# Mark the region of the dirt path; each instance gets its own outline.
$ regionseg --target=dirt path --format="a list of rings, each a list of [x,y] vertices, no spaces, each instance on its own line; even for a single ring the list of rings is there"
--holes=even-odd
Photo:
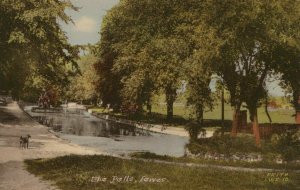
[[[101,154],[102,152],[72,144],[59,138],[48,132],[47,128],[35,122],[25,114],[18,106],[16,102],[8,105],[9,106],[0,107],[0,190],[48,190],[57,188],[48,182],[44,182],[27,172],[24,168],[23,162],[25,159],[48,158],[72,154],[81,154],[88,155]],[[19,146],[19,136],[24,135],[31,134],[29,149],[21,149]]]

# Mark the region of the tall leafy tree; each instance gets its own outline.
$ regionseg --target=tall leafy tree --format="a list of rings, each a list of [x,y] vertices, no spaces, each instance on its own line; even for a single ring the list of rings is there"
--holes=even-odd
[[[242,103],[245,102],[249,111],[252,123],[257,145],[259,145],[260,141],[258,124],[257,109],[265,95],[265,81],[267,77],[272,74],[279,64],[284,68],[288,63],[288,59],[279,50],[290,48],[293,49],[298,49],[299,35],[299,2],[295,1],[262,1],[258,0],[249,2],[245,1],[232,1],[207,1],[204,11],[207,15],[206,19],[208,26],[216,30],[216,37],[221,43],[219,54],[217,56],[216,72],[222,76],[231,96],[231,103],[234,108],[232,135],[236,135],[237,120]]]
[[[71,23],[71,18],[67,16],[64,12],[66,8],[77,10],[69,1],[51,0],[44,1],[32,0],[26,0],[22,1],[14,0],[1,0],[0,5],[0,70],[1,85],[0,89],[5,90],[12,90],[14,96],[19,97],[27,79],[33,76],[40,76],[44,82],[59,84],[64,84],[68,74],[65,65],[70,64],[76,65],[74,59],[77,55],[77,49],[71,46],[68,42],[65,34],[60,27],[60,22]]]
[[[204,118],[203,115],[206,107],[207,108],[211,110],[213,105],[212,106],[213,99],[209,85],[211,81],[211,75],[212,73],[211,68],[204,64],[201,64],[197,63],[197,65],[191,66],[189,70],[188,76],[187,95],[188,93],[187,101],[187,105],[191,106],[193,108],[196,118],[196,120],[198,123],[203,125],[203,120]]]
[[[287,93],[292,95],[292,99],[291,103],[295,109],[295,111],[299,110],[300,109],[298,101],[300,97],[300,82],[299,78],[300,74],[300,51],[294,48],[288,48],[286,49],[281,49],[279,53],[284,56],[284,60],[280,60],[280,62],[285,62],[286,60],[287,64],[278,64],[277,72],[281,73],[281,80],[280,85],[285,89]]]
[[[105,18],[101,34],[101,40],[99,44],[100,60],[98,65],[99,67],[98,71],[102,77],[99,82],[103,98],[109,97],[113,94],[121,95],[123,96],[109,99],[110,103],[120,104],[123,97],[123,103],[128,101],[138,105],[140,108],[144,104],[149,103],[153,92],[164,92],[166,96],[168,118],[172,118],[173,114],[173,103],[176,98],[176,90],[181,80],[183,63],[189,55],[188,53],[191,49],[189,43],[186,43],[185,38],[179,35],[177,28],[181,25],[181,19],[176,15],[178,8],[183,5],[178,1],[148,1],[144,0],[140,1],[122,0],[120,4],[111,10]]]

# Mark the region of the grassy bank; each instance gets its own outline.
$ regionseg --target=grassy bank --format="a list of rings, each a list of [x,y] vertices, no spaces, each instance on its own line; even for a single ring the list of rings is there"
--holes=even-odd
[[[26,160],[27,168],[30,172],[45,179],[54,181],[58,187],[64,190],[74,190],[78,189],[82,190],[105,189],[153,189],[157,190],[174,189],[234,189],[238,190],[243,189],[295,189],[300,186],[299,178],[300,174],[294,173],[278,172],[240,172],[206,168],[197,168],[185,167],[132,160],[125,160],[108,156],[67,156],[51,159]]]
[[[290,130],[279,135],[273,135],[271,139],[261,140],[261,146],[257,147],[254,142],[255,142],[253,135],[245,134],[240,134],[236,137],[231,137],[230,134],[220,135],[216,135],[210,138],[200,138],[189,143],[186,146],[189,151],[195,155],[200,154],[207,154],[205,153],[214,154],[221,154],[227,156],[227,157],[233,155],[233,154],[242,156],[248,154],[258,154],[262,156],[264,160],[270,161],[274,161],[278,156],[282,159],[286,161],[292,161],[300,159],[300,140],[299,142],[300,130],[295,128],[294,130]]]
[[[163,156],[148,152],[136,152],[129,155],[133,158],[139,158],[151,160],[158,160],[170,162],[181,163],[191,163],[203,165],[207,165],[226,166],[238,167],[251,168],[258,168],[269,169],[290,170],[300,170],[300,164],[291,162],[292,163],[286,163],[278,164],[274,162],[268,161],[249,162],[243,161],[218,160],[189,157],[174,157],[165,155]]]

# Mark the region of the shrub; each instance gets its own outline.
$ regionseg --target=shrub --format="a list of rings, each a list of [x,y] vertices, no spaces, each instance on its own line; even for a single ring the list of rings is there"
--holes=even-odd
[[[256,147],[254,142],[254,137],[252,136],[244,135],[246,136],[241,136],[234,138],[229,135],[222,135],[224,136],[215,135],[214,137],[208,138],[199,139],[196,141],[192,142],[187,145],[187,148],[194,154],[198,154],[200,153],[204,154],[208,152],[211,153],[216,153],[228,155],[244,152],[246,153],[255,152],[260,152],[260,149]]]
[[[289,161],[297,159],[299,159],[300,155],[300,129],[296,130],[290,130],[284,133],[279,135],[277,134],[272,135],[271,140],[271,144],[274,150],[282,155],[284,160]]]
[[[185,124],[185,129],[187,130],[192,141],[193,141],[197,140],[199,133],[200,135],[201,130],[203,130],[200,124],[195,122],[192,122],[188,123],[186,126]]]

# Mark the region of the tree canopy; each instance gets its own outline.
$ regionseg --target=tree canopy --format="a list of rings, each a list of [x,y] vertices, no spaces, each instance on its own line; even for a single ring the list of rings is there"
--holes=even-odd
[[[100,90],[105,101],[107,96],[114,94],[114,98],[106,100],[111,104],[118,104],[122,103],[136,104],[140,109],[145,104],[151,104],[151,98],[154,93],[161,92],[165,94],[168,107],[167,114],[170,119],[173,115],[173,104],[176,98],[176,91],[181,84],[183,80],[187,80],[185,66],[189,58],[196,50],[201,48],[197,43],[198,39],[195,35],[199,21],[199,15],[196,10],[198,6],[194,6],[194,12],[190,12],[190,6],[193,1],[184,2],[178,1],[148,1],[144,0],[136,2],[137,1],[123,0],[108,13],[103,23],[103,27],[101,33],[101,40],[99,44],[99,50],[100,60],[98,66],[99,75],[103,77],[100,81]],[[189,22],[194,19],[194,23]]]
[[[78,101],[76,100],[85,101],[91,101],[95,104],[97,100],[98,96],[98,92],[96,91],[96,87],[98,80],[98,76],[95,70],[94,65],[97,61],[96,57],[93,54],[89,53],[86,55],[82,55],[79,61],[78,62],[78,66],[81,72],[74,76],[70,77],[70,84],[68,87],[67,93],[67,97],[69,100]]]
[[[78,49],[70,45],[66,36],[60,26],[61,21],[67,23],[72,22],[71,18],[65,14],[65,9],[69,8],[74,10],[78,10],[69,1],[51,0],[44,1],[34,0],[26,0],[22,1],[14,0],[2,0],[0,3],[0,66],[0,78],[1,82],[0,89],[3,90],[12,91],[13,97],[19,97],[21,94],[25,85],[35,84],[37,85],[44,84],[37,88],[42,88],[48,84],[53,84],[60,85],[66,83],[67,75],[73,70],[67,68],[66,65],[72,65],[76,67],[75,59],[78,53]],[[33,85],[27,88],[35,88]],[[30,80],[35,80],[30,82]]]
[[[189,94],[188,103],[194,107],[200,120],[204,107],[211,107],[212,99],[210,95],[209,83],[213,74],[220,76],[226,88],[230,94],[230,101],[234,111],[232,134],[236,135],[236,129],[241,107],[244,103],[249,111],[257,144],[259,145],[259,134],[257,110],[267,95],[266,79],[271,76],[280,75],[282,79],[282,85],[290,89],[294,95],[294,104],[299,95],[299,60],[300,2],[287,0],[279,1],[272,0],[268,1],[260,0],[246,1],[190,0],[184,1],[158,0],[154,1],[144,0],[139,1],[127,0],[121,0],[119,4],[109,11],[105,18],[101,32],[101,39],[98,46],[99,61],[97,65],[100,76],[99,88],[101,89],[101,97],[108,103],[119,105],[123,103],[137,104],[139,108],[146,104],[151,104],[151,97],[156,93],[162,93],[166,94],[167,116],[172,117],[172,107],[177,95],[176,91],[183,80],[187,81]]]
[[[250,114],[250,119],[253,123],[253,128],[257,141],[259,145],[259,138],[257,112],[257,107],[259,107],[262,99],[266,96],[266,81],[267,77],[279,72],[286,73],[282,76],[286,77],[293,72],[284,72],[284,69],[280,71],[276,68],[288,68],[291,66],[290,62],[294,62],[293,68],[296,69],[300,62],[295,63],[295,58],[299,49],[299,17],[300,19],[299,8],[300,4],[296,1],[261,1],[257,0],[250,3],[246,1],[207,1],[204,11],[208,10],[208,16],[206,20],[207,26],[212,27],[216,33],[215,39],[220,41],[219,53],[216,57],[215,71],[222,77],[231,95],[231,103],[235,110],[235,116],[238,115],[242,102],[246,103],[248,109]],[[236,126],[233,126],[233,133],[236,133]]]

